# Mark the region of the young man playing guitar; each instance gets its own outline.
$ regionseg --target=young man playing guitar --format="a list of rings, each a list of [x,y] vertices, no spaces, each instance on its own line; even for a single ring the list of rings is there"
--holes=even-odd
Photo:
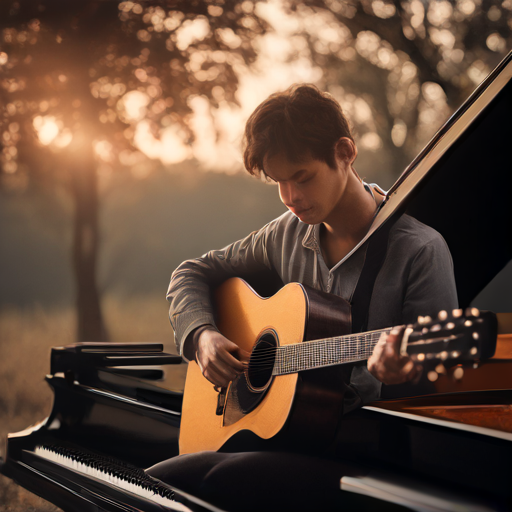
[[[173,273],[167,297],[170,302],[170,319],[175,331],[177,347],[187,359],[196,359],[205,377],[218,387],[225,387],[244,367],[241,361],[248,356],[240,353],[237,346],[216,330],[210,296],[213,288],[230,277],[275,273],[283,283],[298,282],[351,300],[366,257],[366,244],[346,258],[367,232],[386,195],[377,186],[364,183],[353,168],[357,150],[348,123],[338,103],[330,96],[309,85],[300,85],[271,96],[255,110],[246,125],[244,164],[251,174],[262,173],[278,185],[280,198],[289,211],[257,232],[219,251],[212,251],[198,259],[185,262]],[[457,308],[457,299],[451,257],[446,244],[438,233],[408,216],[402,216],[391,229],[386,259],[376,280],[368,313],[367,330],[415,322],[419,316]],[[355,406],[379,398],[380,382],[395,384],[413,379],[418,371],[409,359],[398,355],[398,335],[392,334],[380,342],[367,364],[371,374],[363,367],[354,368],[350,383],[360,399],[353,402]]]
[[[248,172],[257,175],[261,173],[278,185],[280,198],[289,211],[244,239],[194,260],[184,262],[173,274],[169,287],[170,317],[179,351],[190,360],[196,360],[204,377],[219,389],[224,388],[242,372],[248,355],[218,331],[215,324],[211,292],[229,277],[275,276],[284,284],[295,282],[353,301],[368,254],[368,242],[353,251],[368,231],[386,195],[378,186],[365,184],[352,167],[357,151],[348,123],[338,103],[329,95],[310,85],[300,85],[271,96],[255,110],[246,125],[244,163]],[[344,470],[339,462],[296,455],[265,452],[231,453],[202,452],[177,457],[148,469],[150,474],[230,510],[298,510],[340,504],[339,479]],[[419,316],[457,308],[457,299],[451,257],[446,244],[438,232],[403,214],[389,229],[385,256],[375,273],[370,294],[363,301],[362,321],[354,330],[371,330],[415,322]],[[344,414],[380,396],[381,384],[397,384],[415,379],[419,371],[408,357],[400,355],[399,348],[403,330],[399,327],[380,339],[366,365],[353,365],[346,384],[347,398],[342,405]],[[260,468],[265,477],[259,490],[247,473],[249,467]],[[311,503],[303,493],[305,485],[316,495]],[[267,499],[272,489],[280,494],[278,498]]]

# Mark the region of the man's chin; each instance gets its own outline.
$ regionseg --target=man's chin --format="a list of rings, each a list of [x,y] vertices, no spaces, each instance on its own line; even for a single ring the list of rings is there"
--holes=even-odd
[[[293,214],[300,220],[304,223],[309,224],[315,224],[317,223],[314,217],[314,215],[313,208],[309,208],[309,209],[296,212],[292,211]]]

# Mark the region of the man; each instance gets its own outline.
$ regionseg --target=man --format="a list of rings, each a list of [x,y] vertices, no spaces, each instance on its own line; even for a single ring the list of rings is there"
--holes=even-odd
[[[451,257],[445,242],[437,232],[406,215],[390,224],[384,260],[366,272],[366,261],[375,262],[373,246],[366,242],[353,251],[368,231],[385,197],[378,187],[364,183],[353,168],[357,150],[347,121],[339,105],[333,98],[310,85],[297,85],[282,93],[272,95],[258,107],[248,120],[245,132],[244,166],[252,175],[262,173],[277,184],[280,197],[289,211],[247,237],[219,251],[211,251],[200,258],[182,263],[173,274],[167,296],[170,302],[170,318],[179,352],[189,359],[196,359],[205,378],[218,387],[226,387],[244,368],[242,361],[249,356],[216,330],[210,291],[229,277],[270,276],[284,283],[297,282],[338,295],[351,302],[361,295],[359,282],[370,282],[374,292],[364,293],[358,315],[365,320],[357,328],[369,330],[401,325],[416,321],[418,315],[430,315],[458,307]],[[205,452],[178,456],[149,468],[149,474],[226,510],[280,510],[368,510],[380,506],[367,497],[340,492],[340,478],[353,470],[335,455],[320,456],[268,451],[262,450],[241,453]],[[398,354],[403,329],[397,328],[381,338],[366,365],[353,365],[348,382],[340,382],[344,392],[343,414],[347,413],[380,396],[381,383],[396,384],[414,379],[420,371],[409,358]]]
[[[360,179],[352,165],[358,153],[348,123],[339,105],[333,98],[310,85],[298,85],[270,97],[255,110],[246,125],[244,163],[250,174],[264,173],[266,178],[277,183],[281,200],[289,211],[260,230],[220,251],[213,251],[196,260],[184,262],[173,274],[168,293],[171,320],[180,352],[188,359],[196,359],[205,377],[217,386],[224,387],[243,370],[242,360],[246,358],[233,343],[215,329],[210,290],[231,276],[246,277],[256,274],[275,273],[284,284],[295,281],[338,295],[351,301],[366,257],[367,244],[350,254],[367,232],[384,198],[384,193],[376,186],[369,186]],[[390,230],[386,259],[375,282],[368,313],[367,330],[414,322],[419,315],[433,314],[442,309],[452,310],[458,306],[451,258],[445,242],[438,233],[408,216],[402,216]],[[368,363],[368,367],[355,366],[349,383],[355,395],[345,406],[345,412],[379,397],[381,382],[395,384],[413,379],[419,372],[410,359],[398,354],[399,331],[380,341]]]
[[[249,356],[216,330],[210,291],[229,277],[276,276],[282,283],[297,282],[353,300],[367,260],[372,261],[368,242],[353,251],[367,232],[385,196],[378,187],[364,184],[352,166],[358,152],[345,117],[336,100],[311,85],[297,85],[282,93],[272,95],[255,110],[246,125],[244,163],[250,174],[264,173],[267,178],[277,183],[281,199],[289,211],[247,237],[223,249],[183,263],[173,274],[169,287],[170,317],[179,351],[188,359],[196,359],[205,378],[218,387],[225,387],[244,369],[243,360]],[[257,450],[243,453],[203,452],[175,457],[146,470],[153,476],[229,511],[272,510],[367,510],[379,505],[369,498],[340,492],[340,476],[349,475],[353,468],[334,456],[325,457]],[[370,330],[415,322],[418,316],[456,308],[457,302],[451,257],[445,242],[437,232],[408,216],[402,216],[390,227],[385,260],[378,267],[371,298],[366,295],[363,327]],[[400,327],[379,341],[367,365],[353,365],[348,383],[340,382],[344,388],[343,414],[347,413],[380,396],[381,383],[396,384],[414,379],[420,371],[409,358],[401,356],[398,349],[402,334]]]

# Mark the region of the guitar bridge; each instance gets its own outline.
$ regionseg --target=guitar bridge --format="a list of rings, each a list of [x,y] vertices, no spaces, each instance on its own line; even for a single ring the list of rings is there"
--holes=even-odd
[[[218,416],[222,416],[223,414],[226,401],[226,396],[227,388],[221,388],[218,394],[218,398],[216,411],[216,415]]]

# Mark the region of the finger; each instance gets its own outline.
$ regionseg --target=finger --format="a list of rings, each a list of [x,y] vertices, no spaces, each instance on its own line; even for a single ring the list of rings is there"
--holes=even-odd
[[[237,376],[238,372],[232,368],[217,357],[215,359],[206,357],[199,357],[198,362],[201,372],[208,380],[217,385],[225,386]]]
[[[391,350],[394,354],[398,354],[400,350],[400,347],[405,329],[405,326],[399,326],[393,328],[388,335],[386,339],[386,347]]]
[[[237,373],[244,372],[245,366],[242,361],[233,356],[230,352],[224,351],[219,351],[218,354],[220,361]]]
[[[226,364],[221,360],[217,360],[210,363],[211,368],[224,378],[229,382],[235,379],[241,372],[238,371],[230,366]]]
[[[416,371],[416,368],[413,361],[410,358],[402,367],[400,373],[405,377],[409,376],[410,375],[414,375]]]
[[[210,366],[203,372],[203,376],[214,385],[222,387],[227,387],[231,381],[226,376],[221,373],[215,368]]]
[[[239,361],[249,361],[251,354],[251,353],[241,348],[238,348],[236,355]]]
[[[230,344],[231,345],[227,349],[228,352],[234,355],[238,360],[243,361],[247,361],[249,360],[251,356],[251,352],[245,350],[229,340]]]
[[[235,343],[227,338],[223,337],[223,341],[222,345],[224,349],[231,353],[237,352],[238,351],[240,347]]]

